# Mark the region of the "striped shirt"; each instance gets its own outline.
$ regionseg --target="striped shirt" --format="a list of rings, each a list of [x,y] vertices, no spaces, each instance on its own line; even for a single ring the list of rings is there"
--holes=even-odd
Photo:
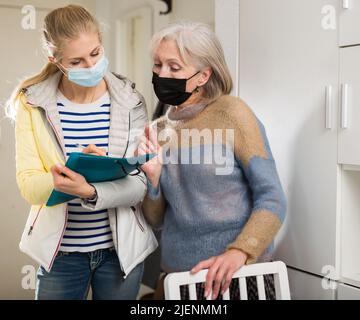
[[[106,150],[108,155],[108,146],[110,122],[110,97],[108,92],[95,102],[87,104],[80,104],[74,103],[69,100],[58,90],[57,98],[57,102],[63,133],[67,158],[73,152],[81,152],[82,148],[77,146],[77,144],[85,146],[93,144]],[[95,211],[91,211],[82,207],[79,198],[68,202],[68,216],[67,225],[60,248],[61,251],[72,252],[88,252],[100,249],[109,248],[113,246],[113,242],[107,209]]]

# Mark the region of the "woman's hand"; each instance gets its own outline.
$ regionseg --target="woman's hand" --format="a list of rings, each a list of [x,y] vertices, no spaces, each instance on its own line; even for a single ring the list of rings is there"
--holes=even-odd
[[[162,149],[158,142],[154,131],[148,126],[145,129],[145,135],[140,138],[140,142],[138,148],[135,153],[136,156],[140,155],[144,155],[150,153],[155,153],[158,155],[152,159],[140,167],[145,173],[147,177],[150,181],[154,188],[157,188],[159,181],[161,173],[162,165]]]
[[[82,150],[82,153],[90,154],[95,155],[102,156],[106,156],[106,150],[102,148],[100,148],[93,144],[89,144],[87,147]]]
[[[196,273],[203,269],[209,269],[207,273],[206,279],[205,292],[205,297],[208,297],[211,287],[213,291],[212,296],[212,300],[215,300],[218,296],[220,288],[221,286],[221,294],[223,294],[228,288],[231,282],[233,274],[245,264],[247,259],[247,255],[240,250],[236,249],[230,249],[221,255],[212,257],[206,260],[199,262],[191,271],[191,275]]]
[[[87,183],[87,182],[83,176],[77,173],[66,167],[59,164],[55,166],[51,167],[51,172],[53,176],[55,190],[76,196],[83,199],[90,198],[94,196],[96,191],[94,187]]]

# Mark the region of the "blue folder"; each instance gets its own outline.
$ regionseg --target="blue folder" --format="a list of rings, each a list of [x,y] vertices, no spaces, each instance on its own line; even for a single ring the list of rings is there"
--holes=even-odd
[[[92,183],[117,180],[123,178],[128,175],[133,175],[139,173],[139,167],[154,157],[157,154],[148,154],[136,157],[124,158],[119,158],[103,156],[98,156],[84,153],[72,152],[66,162],[65,166],[74,171],[84,176],[88,183]],[[78,198],[77,196],[76,196],[53,190],[45,206],[52,206],[66,202]],[[138,172],[134,173],[135,169]]]

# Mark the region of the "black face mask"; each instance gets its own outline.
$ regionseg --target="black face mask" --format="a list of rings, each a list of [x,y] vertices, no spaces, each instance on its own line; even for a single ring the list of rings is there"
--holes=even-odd
[[[181,79],[160,77],[155,73],[153,71],[153,76],[152,81],[155,93],[159,100],[163,103],[168,104],[173,106],[177,106],[183,104],[192,94],[197,88],[191,92],[186,92],[186,84],[188,80],[189,80],[199,73],[200,71],[194,74],[194,75],[187,79]]]

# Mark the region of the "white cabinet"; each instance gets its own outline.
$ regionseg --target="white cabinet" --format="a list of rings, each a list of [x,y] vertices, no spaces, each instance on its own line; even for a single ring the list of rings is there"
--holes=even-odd
[[[335,281],[333,281],[320,277],[306,273],[288,267],[288,274],[291,297],[292,300],[360,300],[360,288],[343,283],[339,283]]]
[[[288,265],[319,275],[324,265],[336,265],[336,248],[337,162],[337,134],[338,64],[339,54],[337,30],[326,30],[321,27],[322,8],[327,5],[338,6],[339,0],[303,0],[299,1],[277,0],[266,1],[260,0],[240,0],[239,96],[248,103],[260,120],[264,123],[288,202],[286,222],[279,239],[277,258],[283,260]],[[326,105],[326,92],[328,92],[330,105]]]
[[[359,146],[360,128],[360,50],[360,46],[340,48],[340,82],[341,86],[340,113],[339,149],[338,155],[339,163],[353,165],[360,165],[360,150]],[[360,21],[360,14],[359,16],[359,23]]]
[[[360,43],[360,0],[339,0],[341,3],[339,14],[339,35],[340,37],[339,42],[340,46],[359,45]]]
[[[238,78],[236,82],[240,97],[248,103],[260,120],[264,123],[288,203],[285,224],[277,238],[276,259],[282,260],[293,269],[291,277],[301,298],[314,292],[314,296],[328,296],[319,289],[324,270],[333,270],[327,275],[333,280],[360,287],[360,256],[358,252],[360,244],[360,148],[358,143],[360,136],[360,0],[349,0],[349,9],[344,9],[342,0],[238,0],[234,0],[234,10],[239,10],[239,49],[233,49],[232,55],[239,57],[236,63],[230,61],[230,69],[238,69]],[[234,21],[228,22],[223,13],[217,22],[224,31],[234,29]],[[335,20],[341,22],[334,28],[324,27],[324,21],[329,21],[327,15],[331,12],[335,13]],[[223,32],[219,36],[225,44],[234,34]]]
[[[336,284],[334,281],[329,282],[329,281],[320,277],[289,268],[288,269],[288,274],[290,290],[291,295],[291,299],[296,300],[335,300],[335,290]]]
[[[337,299],[340,300],[360,300],[360,288],[358,288],[344,284],[339,284],[338,288]]]
[[[340,271],[341,281],[360,287],[360,253],[359,255],[360,240],[360,171],[343,171],[341,182],[341,197],[342,203],[341,208],[340,233],[341,237],[340,246]]]

